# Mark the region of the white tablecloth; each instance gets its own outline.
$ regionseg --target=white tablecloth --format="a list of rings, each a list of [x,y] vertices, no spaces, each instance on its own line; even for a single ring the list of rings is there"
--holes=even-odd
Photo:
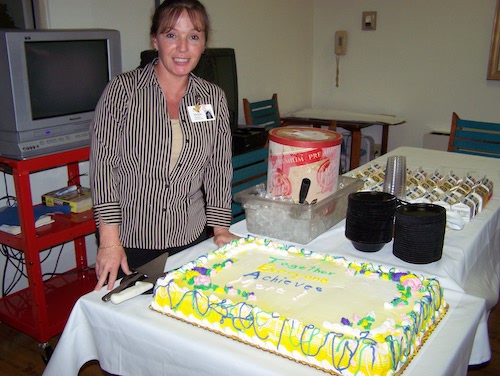
[[[103,292],[87,294],[77,302],[62,336],[43,375],[76,375],[80,367],[89,360],[98,359],[103,369],[115,374],[127,375],[196,374],[238,375],[319,374],[315,370],[212,333],[161,315],[148,309],[150,297],[142,296],[117,306],[100,301]],[[497,192],[484,210],[460,231],[447,230],[442,259],[432,264],[420,265],[409,264],[392,255],[392,242],[376,253],[358,252],[344,236],[345,220],[303,247],[316,251],[344,256],[349,259],[396,267],[438,277],[445,290],[445,297],[451,307],[444,319],[408,368],[404,375],[422,375],[441,374],[466,375],[467,364],[480,364],[491,358],[487,328],[488,312],[498,302],[500,279],[500,197]],[[458,174],[470,172],[487,176],[495,182],[495,188],[500,190],[500,163],[495,159],[465,156],[457,154],[406,147],[397,149],[387,155],[406,155],[408,167],[422,167],[426,170],[452,170]],[[167,260],[166,270],[180,266],[200,255],[216,248],[210,239]],[[247,235],[246,222],[242,221],[231,227],[233,232],[243,236]],[[386,155],[378,159],[378,163],[385,163]]]
[[[78,375],[78,370],[88,361],[97,359],[104,370],[116,375],[145,376],[176,375],[191,376],[205,375],[230,376],[275,376],[282,375],[321,376],[324,372],[280,357],[163,315],[148,308],[152,297],[143,295],[118,305],[101,301],[105,291],[88,293],[76,303],[65,329],[45,370],[43,376]],[[449,311],[406,370],[404,375],[466,375],[475,332],[484,309],[485,300],[451,291],[446,293],[446,299],[450,305]],[[210,239],[190,252],[189,258],[184,253],[181,258],[173,256],[169,267],[179,266],[191,258],[216,248]]]
[[[385,245],[380,251],[373,253],[364,253],[356,250],[345,236],[345,219],[328,231],[304,246],[317,252],[341,255],[351,260],[356,259],[365,262],[371,262],[413,271],[426,275],[438,277],[442,285],[448,290],[459,291],[486,299],[486,308],[479,326],[474,349],[470,364],[480,364],[489,360],[491,356],[488,334],[487,322],[490,309],[498,303],[500,284],[500,159],[490,158],[408,147],[400,147],[367,164],[378,163],[384,166],[388,155],[406,155],[407,167],[413,169],[421,167],[428,172],[438,170],[444,172],[452,171],[459,176],[464,176],[469,173],[476,177],[486,176],[494,182],[494,194],[482,212],[476,216],[459,231],[448,229],[446,233],[442,259],[434,263],[422,265],[410,264],[399,259],[392,254],[392,242]],[[239,235],[247,235],[246,221],[236,223],[232,230]],[[349,175],[367,167],[364,165],[345,175]]]
[[[442,259],[434,263],[422,265],[410,264],[399,259],[392,254],[392,242],[385,245],[382,250],[374,253],[364,253],[356,250],[344,235],[345,227],[345,219],[304,247],[320,252],[341,255],[349,259],[386,265],[414,271],[426,275],[438,277],[442,285],[448,290],[459,291],[486,299],[486,307],[478,329],[470,364],[482,364],[491,358],[487,323],[490,310],[498,302],[500,285],[500,159],[490,158],[409,147],[400,147],[345,175],[350,175],[372,163],[378,163],[384,166],[388,155],[406,155],[407,168],[414,169],[420,167],[429,173],[437,170],[444,172],[453,172],[459,176],[464,176],[468,173],[475,177],[486,176],[494,182],[494,194],[482,212],[476,216],[459,231],[448,229],[446,233]],[[242,221],[232,228],[238,235],[245,235],[249,233],[246,227],[246,222]]]

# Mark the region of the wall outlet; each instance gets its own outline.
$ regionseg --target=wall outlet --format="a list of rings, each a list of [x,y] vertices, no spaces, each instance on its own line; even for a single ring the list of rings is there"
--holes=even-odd
[[[376,30],[376,26],[377,12],[375,11],[365,11],[363,12],[362,13],[362,30]]]
[[[375,144],[374,147],[374,157],[376,158],[381,156],[381,144]]]

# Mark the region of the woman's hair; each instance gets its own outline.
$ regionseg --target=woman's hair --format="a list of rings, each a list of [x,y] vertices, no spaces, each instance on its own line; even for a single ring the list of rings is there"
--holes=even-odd
[[[174,27],[176,23],[183,11],[186,11],[193,25],[200,31],[204,31],[205,35],[205,44],[208,40],[210,29],[210,20],[205,8],[198,0],[165,0],[157,7],[152,18],[152,22],[150,31],[150,35],[154,36],[158,34],[169,30]]]

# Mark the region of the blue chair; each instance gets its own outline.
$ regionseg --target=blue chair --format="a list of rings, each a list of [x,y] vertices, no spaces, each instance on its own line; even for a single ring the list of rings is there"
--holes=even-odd
[[[488,157],[500,158],[500,124],[474,121],[461,119],[455,112],[452,116],[452,122],[449,142],[448,147],[449,152],[477,155]]]
[[[233,168],[232,191],[232,195],[243,190],[264,182],[267,180],[268,162],[268,147],[256,150],[246,153],[237,155],[232,157]],[[232,206],[232,223],[240,221],[245,218],[245,213],[243,207],[233,199]]]
[[[281,121],[278,104],[277,95],[276,92],[270,99],[254,102],[249,102],[247,98],[243,98],[243,105],[246,125],[251,128],[265,130],[269,130],[281,126]]]

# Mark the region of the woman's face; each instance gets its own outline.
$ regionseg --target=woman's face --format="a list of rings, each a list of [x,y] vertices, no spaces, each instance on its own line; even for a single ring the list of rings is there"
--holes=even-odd
[[[158,50],[159,60],[159,68],[167,70],[167,73],[178,77],[187,76],[196,66],[201,56],[205,49],[205,35],[204,31],[197,30],[191,21],[185,10],[180,16],[173,28],[162,33],[158,33],[152,40],[154,47]]]

